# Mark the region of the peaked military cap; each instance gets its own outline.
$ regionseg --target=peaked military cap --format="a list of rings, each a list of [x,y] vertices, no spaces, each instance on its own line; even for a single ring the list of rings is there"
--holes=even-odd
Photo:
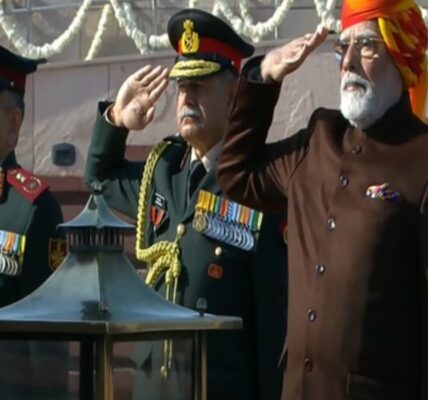
[[[168,23],[168,33],[171,44],[178,54],[170,75],[171,79],[184,79],[204,77],[229,69],[238,73],[240,69],[242,59],[251,56],[254,51],[254,47],[245,41],[225,22],[211,14],[198,9],[183,9],[172,16]]]
[[[27,75],[32,73],[36,70],[39,63],[44,61],[42,60],[34,60],[22,57],[13,53],[0,45],[0,89],[10,89],[24,95],[26,79]]]

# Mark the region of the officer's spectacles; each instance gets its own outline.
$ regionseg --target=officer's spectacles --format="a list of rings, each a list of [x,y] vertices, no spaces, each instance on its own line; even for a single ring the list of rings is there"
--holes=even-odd
[[[337,39],[334,44],[334,50],[337,57],[341,60],[348,50],[352,43],[354,44],[354,48],[357,53],[363,58],[372,59],[377,55],[379,47],[379,43],[385,42],[380,38],[374,37],[366,37],[362,38],[353,39],[349,40]]]

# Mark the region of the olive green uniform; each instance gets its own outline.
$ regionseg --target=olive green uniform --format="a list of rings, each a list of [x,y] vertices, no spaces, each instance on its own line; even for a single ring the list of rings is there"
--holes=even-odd
[[[206,299],[209,313],[243,317],[244,327],[242,331],[212,333],[208,334],[208,399],[236,400],[253,399],[266,400],[279,398],[281,382],[280,374],[282,370],[279,364],[282,344],[285,334],[285,301],[286,271],[286,250],[280,228],[281,218],[265,216],[258,245],[257,251],[244,251],[222,242],[209,238],[195,230],[192,226],[198,191],[203,190],[222,196],[216,181],[216,167],[212,168],[202,180],[194,195],[187,202],[187,184],[189,169],[188,147],[181,137],[176,136],[165,139],[171,142],[156,164],[147,214],[156,201],[160,201],[165,215],[156,227],[148,221],[146,225],[147,246],[162,240],[173,241],[179,224],[185,225],[186,233],[180,242],[183,270],[179,279],[178,303],[194,309],[199,298]],[[101,102],[94,134],[89,151],[86,170],[86,180],[89,185],[94,179],[102,182],[106,199],[112,207],[136,219],[140,184],[145,162],[131,162],[124,159],[127,130],[116,128],[105,121],[102,116],[108,104]],[[182,398],[179,393],[167,393],[160,377],[158,362],[162,362],[162,346],[142,346],[136,355],[138,372],[135,399],[145,399]],[[177,360],[182,349],[178,344],[174,349],[174,367],[187,369],[188,364]],[[210,275],[209,268],[215,264],[222,272],[221,276],[214,277]],[[175,371],[177,380],[177,392],[182,382],[179,371]],[[157,288],[163,290],[161,282]]]
[[[4,306],[19,300],[38,288],[49,276],[56,261],[50,251],[55,249],[56,240],[58,236],[56,225],[62,222],[62,213],[58,204],[40,180],[19,167],[14,154],[12,152],[1,165],[0,217],[1,258],[19,259],[19,257],[7,256],[5,237],[15,234],[25,236],[25,244],[22,248],[21,262],[17,262],[22,271],[20,275],[6,275],[3,270],[0,274],[0,306]],[[14,400],[49,399],[56,400],[64,398],[64,391],[66,383],[64,347],[47,343],[21,342],[0,342],[0,399],[5,400]],[[22,182],[14,186],[7,179],[8,174],[20,173],[22,171],[21,177]]]

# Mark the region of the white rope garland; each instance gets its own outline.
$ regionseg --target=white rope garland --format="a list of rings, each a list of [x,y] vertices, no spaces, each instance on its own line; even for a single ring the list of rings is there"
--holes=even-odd
[[[337,0],[327,0],[326,2],[319,0],[314,0],[317,13],[323,24],[325,26],[330,30],[337,32],[341,32],[341,24],[340,20],[334,18],[333,11],[334,11]]]
[[[113,8],[115,16],[118,22],[120,27],[124,29],[128,37],[130,37],[134,42],[137,48],[140,52],[142,54],[146,52],[148,43],[147,36],[138,26],[136,22],[136,19],[130,7],[130,4],[128,3],[123,6],[120,1],[116,0],[109,0]]]
[[[240,14],[245,24],[246,25],[250,26],[254,24],[254,21],[249,11],[248,3],[247,0],[243,1],[241,1],[239,2],[239,6]]]
[[[80,30],[87,15],[87,11],[94,0],[84,0],[75,17],[69,26],[59,37],[49,44],[47,43],[42,46],[36,46],[28,42],[21,31],[18,27],[13,17],[7,16],[5,14],[4,0],[0,0],[0,24],[9,40],[10,40],[18,51],[24,56],[35,59],[48,58],[56,54],[59,54],[72,40]]]
[[[154,35],[148,35],[140,28],[135,14],[130,3],[119,0],[109,0],[109,4],[104,5],[97,29],[85,60],[93,59],[97,54],[101,46],[103,37],[113,13],[120,27],[124,30],[126,34],[135,44],[140,53],[145,53],[149,50],[161,49],[169,47],[168,34]],[[0,0],[0,25],[9,40],[22,55],[32,58],[48,58],[63,51],[81,29],[93,0],[84,0],[68,28],[51,43],[47,43],[41,46],[34,45],[26,40],[25,34],[16,21],[13,16],[7,16],[5,10],[5,0]],[[219,16],[223,16],[233,27],[239,33],[250,39],[254,42],[258,42],[281,25],[295,0],[283,0],[275,10],[272,16],[263,22],[254,22],[249,9],[248,0],[239,0],[236,13],[231,7],[227,0],[213,0],[212,14]],[[334,11],[337,0],[314,0],[315,8],[322,25],[338,33],[341,29],[341,21],[334,17]],[[426,24],[428,25],[428,10],[421,7],[422,15]],[[199,0],[189,0],[189,8],[198,7]]]
[[[110,18],[112,14],[112,8],[110,4],[106,4],[103,9],[98,25],[97,30],[95,34],[89,50],[84,60],[90,60],[96,57],[98,53],[102,43],[103,36],[106,31]]]

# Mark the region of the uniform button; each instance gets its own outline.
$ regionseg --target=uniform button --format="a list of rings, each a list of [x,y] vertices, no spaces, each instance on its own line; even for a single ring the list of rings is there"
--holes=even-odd
[[[314,322],[315,321],[317,316],[315,311],[313,310],[309,310],[308,313],[308,318],[310,322]]]
[[[329,218],[327,221],[327,228],[331,231],[335,230],[336,226],[336,222],[334,218]]]
[[[223,254],[223,251],[222,247],[219,246],[215,248],[215,254],[218,258],[219,257]]]
[[[358,145],[354,145],[352,149],[352,154],[355,155],[359,154],[360,153],[362,149],[360,145],[356,144]]]
[[[183,224],[179,224],[177,227],[177,234],[181,236],[185,235],[186,231],[186,226]]]
[[[208,268],[208,275],[212,278],[218,280],[222,279],[223,277],[224,271],[222,267],[222,266],[215,264],[210,264]]]
[[[304,361],[304,366],[306,370],[306,371],[311,372],[313,370],[314,366],[313,361],[308,358],[307,357]]]
[[[348,186],[349,182],[349,180],[347,176],[343,175],[341,175],[340,178],[339,177],[341,187],[344,188]]]
[[[316,272],[318,275],[322,275],[324,274],[326,269],[325,267],[326,266],[322,264],[318,264],[317,266],[316,264]]]

